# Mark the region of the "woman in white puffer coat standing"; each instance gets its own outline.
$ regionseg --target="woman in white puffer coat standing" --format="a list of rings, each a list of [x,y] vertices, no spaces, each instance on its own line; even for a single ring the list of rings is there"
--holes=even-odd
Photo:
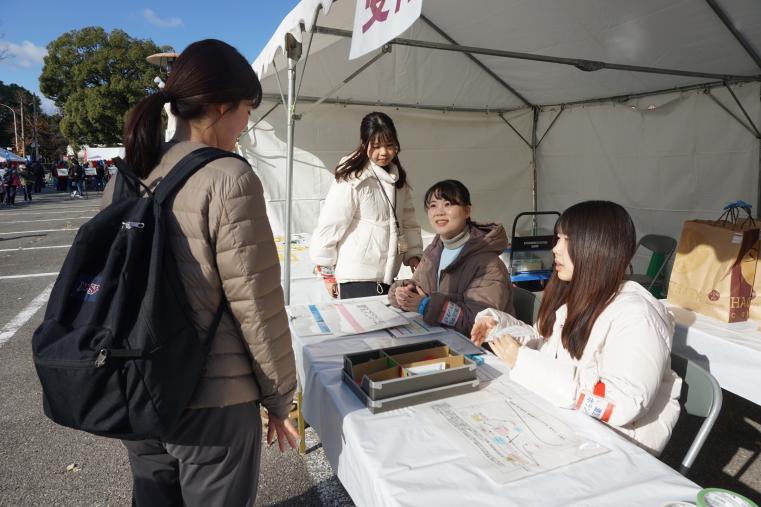
[[[572,206],[564,212],[556,224],[555,271],[544,292],[536,325],[532,327],[503,312],[487,309],[477,314],[471,337],[478,345],[489,337],[491,349],[511,368],[511,379],[560,407],[576,409],[604,422],[654,455],[660,454],[670,437],[679,415],[680,378],[670,369],[670,356],[675,321],[665,306],[640,285],[624,279],[636,246],[635,228],[629,215],[619,204],[603,201],[587,201]]]
[[[415,269],[422,254],[422,241],[420,227],[414,216],[414,208],[406,173],[398,158],[400,147],[396,130],[391,118],[384,113],[372,112],[364,117],[360,126],[360,146],[341,160],[335,172],[335,179],[326,197],[310,247],[310,255],[325,283],[330,296],[341,299],[386,294],[403,263]]]

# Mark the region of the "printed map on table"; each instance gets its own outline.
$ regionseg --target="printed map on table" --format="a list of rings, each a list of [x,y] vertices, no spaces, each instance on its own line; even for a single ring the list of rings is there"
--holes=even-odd
[[[380,301],[366,301],[362,302],[342,303],[341,302],[312,305],[291,306],[288,311],[294,331],[300,337],[323,335],[343,336],[364,333],[408,324],[408,320],[394,310],[386,306]]]
[[[460,443],[462,448],[494,481],[503,484],[544,472],[608,452],[607,448],[593,442],[584,441],[568,426],[521,396],[508,383],[494,383],[479,393],[432,404],[421,408],[433,416],[444,420],[447,436]]]

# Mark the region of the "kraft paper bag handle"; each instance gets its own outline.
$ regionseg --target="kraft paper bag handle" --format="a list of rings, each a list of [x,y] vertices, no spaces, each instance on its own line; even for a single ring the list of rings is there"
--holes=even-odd
[[[746,222],[749,220],[753,227],[756,227],[756,223],[751,212],[752,206],[749,204],[741,200],[737,200],[724,206],[724,211],[717,221],[717,223],[726,224],[730,224],[734,226],[738,225],[740,218],[740,210],[744,210],[748,218],[743,221]]]

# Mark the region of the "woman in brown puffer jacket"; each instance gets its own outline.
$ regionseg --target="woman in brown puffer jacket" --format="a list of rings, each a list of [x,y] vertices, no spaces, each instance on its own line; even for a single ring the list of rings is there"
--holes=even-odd
[[[125,441],[134,478],[133,505],[254,505],[258,481],[262,432],[259,403],[267,409],[269,418],[267,443],[277,438],[281,451],[297,445],[298,434],[287,419],[296,383],[294,359],[280,279],[280,267],[272,232],[266,215],[262,184],[249,165],[240,159],[229,157],[215,160],[193,174],[173,198],[166,239],[178,267],[199,336],[205,336],[224,295],[227,305],[211,343],[205,368],[192,399],[173,434],[163,440]],[[126,161],[147,187],[154,189],[182,157],[199,147],[210,146],[230,151],[261,98],[261,86],[250,65],[238,51],[219,40],[205,40],[192,44],[180,54],[163,90],[144,98],[130,112],[124,129]],[[171,143],[161,143],[162,109],[168,101],[180,127]],[[110,203],[116,178],[112,178],[104,193],[103,206]]]
[[[431,226],[437,234],[433,241],[426,249],[412,279],[395,282],[389,290],[390,303],[405,310],[421,313],[426,323],[451,327],[468,337],[477,313],[487,308],[496,307],[509,314],[514,314],[509,273],[499,256],[507,246],[507,238],[503,226],[495,224],[477,224],[470,220],[471,201],[468,189],[458,180],[446,180],[434,184],[426,193],[424,201]]]

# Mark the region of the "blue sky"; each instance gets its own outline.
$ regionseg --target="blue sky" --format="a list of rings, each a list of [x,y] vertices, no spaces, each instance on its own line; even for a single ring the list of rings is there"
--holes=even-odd
[[[47,44],[64,32],[88,26],[101,26],[108,31],[119,28],[136,38],[151,39],[158,45],[169,45],[179,52],[191,42],[206,38],[217,38],[233,44],[251,63],[265,45],[284,16],[297,4],[299,0],[219,0],[215,2],[202,2],[167,0],[161,2],[128,0],[117,2],[77,0],[54,1],[16,0],[0,0],[0,46],[6,49],[8,57],[0,63],[0,78],[5,84],[16,83],[38,94],[43,99],[43,105],[47,110],[46,100],[39,92],[38,78],[41,72]]]

